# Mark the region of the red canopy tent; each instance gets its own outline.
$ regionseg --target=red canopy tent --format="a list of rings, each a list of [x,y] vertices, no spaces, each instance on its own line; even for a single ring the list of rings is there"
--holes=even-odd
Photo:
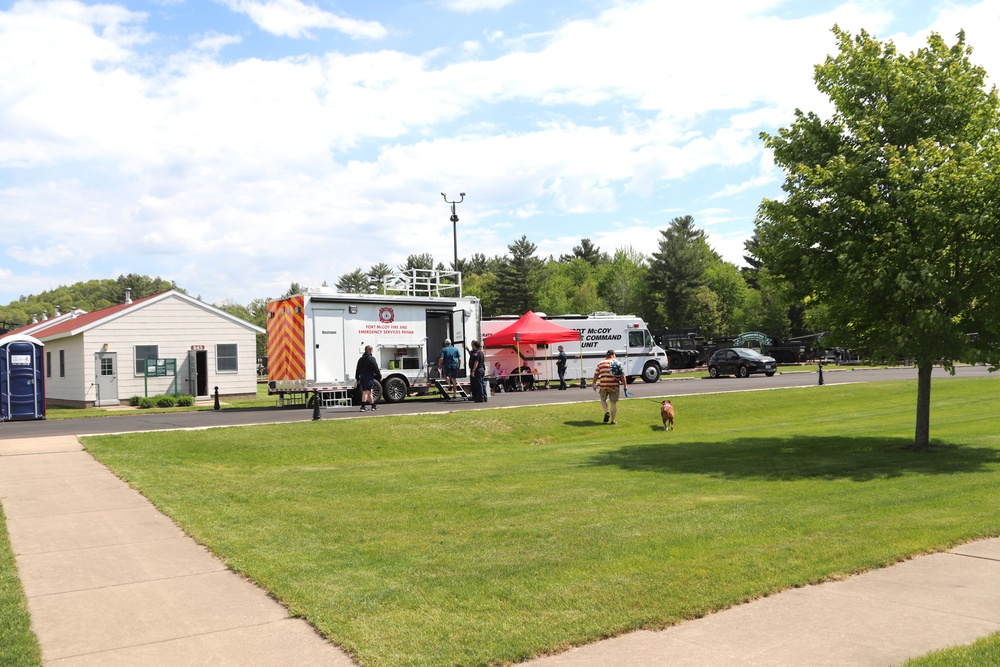
[[[499,347],[513,345],[517,346],[517,354],[520,361],[520,344],[545,344],[579,340],[581,335],[578,331],[550,323],[529,310],[521,317],[509,326],[489,336],[484,338],[484,347]],[[548,365],[548,355],[546,351],[546,365]]]
[[[541,318],[532,311],[528,311],[524,315],[509,326],[485,338],[484,347],[496,347],[521,343],[532,344],[561,342],[581,339],[578,331],[553,324]]]

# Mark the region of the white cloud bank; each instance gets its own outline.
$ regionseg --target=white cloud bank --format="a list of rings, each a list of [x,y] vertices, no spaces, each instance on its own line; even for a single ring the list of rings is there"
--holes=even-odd
[[[0,302],[78,280],[135,272],[161,275],[212,301],[280,295],[292,280],[313,285],[383,261],[395,266],[409,254],[429,252],[446,263],[451,255],[451,227],[439,191],[470,193],[459,211],[459,256],[500,254],[523,233],[539,246],[540,255],[562,254],[587,236],[607,251],[626,244],[650,254],[669,218],[691,212],[727,260],[739,262],[761,189],[774,196],[780,179],[756,135],[788,121],[795,106],[816,110],[825,104],[812,85],[812,67],[834,48],[831,24],[879,33],[892,17],[865,4],[845,3],[828,12],[786,21],[767,13],[783,3],[737,0],[714,3],[616,2],[592,18],[558,25],[530,50],[521,45],[488,60],[479,52],[441,66],[439,50],[415,54],[389,48],[222,61],[218,49],[241,41],[221,26],[204,26],[185,49],[164,54],[145,13],[110,4],[89,6],[72,0],[53,2],[19,2],[0,14],[0,169],[10,177],[0,182],[0,206],[6,221],[30,229],[32,241],[4,246],[8,267]],[[363,40],[389,38],[379,22],[347,19],[296,0],[226,2],[271,34],[299,39],[326,28]],[[1000,66],[993,38],[1000,26],[1000,3],[993,0],[943,13],[936,26],[965,25],[980,62],[996,73]],[[452,10],[499,9],[486,2],[453,3]]]
[[[262,2],[253,0],[222,0],[232,11],[247,15],[251,20],[263,30],[274,35],[298,39],[312,37],[311,29],[328,29],[343,33],[354,39],[383,39],[387,34],[387,30],[377,22],[346,18],[320,9],[314,5],[304,3],[298,0],[267,0]]]

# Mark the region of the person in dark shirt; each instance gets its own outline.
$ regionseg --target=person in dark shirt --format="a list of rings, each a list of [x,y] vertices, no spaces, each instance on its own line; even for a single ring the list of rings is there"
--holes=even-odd
[[[377,362],[372,353],[373,349],[372,345],[366,345],[363,355],[358,361],[355,374],[362,393],[360,411],[366,411],[366,405],[370,406],[370,410],[377,410],[378,406],[374,402],[372,396],[372,391],[377,380],[381,380],[381,373]]]
[[[563,390],[567,389],[567,385],[565,381],[565,374],[566,374],[568,358],[563,346],[559,344],[558,349],[557,364],[557,371],[560,383],[559,389]]]
[[[469,366],[471,373],[471,388],[474,402],[487,402],[485,383],[485,356],[478,341],[474,340],[471,343],[471,348],[469,360]]]

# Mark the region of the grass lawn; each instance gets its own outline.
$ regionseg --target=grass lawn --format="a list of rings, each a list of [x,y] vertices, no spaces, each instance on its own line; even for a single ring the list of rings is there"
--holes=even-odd
[[[35,636],[30,627],[30,621],[27,611],[27,604],[16,569],[8,538],[4,513],[0,506],[0,665],[7,667],[38,667],[42,666],[41,653]]]
[[[979,640],[970,645],[950,648],[931,653],[923,657],[909,660],[902,665],[902,667],[989,667],[1000,665],[1000,633]]]
[[[135,486],[232,567],[254,579],[368,666],[502,664],[639,628],[659,628],[789,587],[839,577],[979,537],[1000,535],[995,499],[1000,477],[1000,440],[994,417],[1000,410],[1000,378],[935,380],[930,451],[908,452],[914,428],[915,382],[831,386],[676,398],[678,431],[660,430],[657,399],[623,399],[617,426],[603,425],[597,403],[473,411],[444,415],[390,416],[203,431],[85,437],[86,448]]]

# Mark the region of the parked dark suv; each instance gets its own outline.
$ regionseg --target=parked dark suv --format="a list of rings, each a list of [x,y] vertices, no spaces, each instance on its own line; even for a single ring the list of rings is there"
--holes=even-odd
[[[708,363],[708,370],[711,377],[715,378],[721,375],[734,375],[745,378],[754,373],[763,373],[770,378],[776,371],[776,360],[769,356],[764,356],[755,350],[747,348],[723,348],[714,352]]]

